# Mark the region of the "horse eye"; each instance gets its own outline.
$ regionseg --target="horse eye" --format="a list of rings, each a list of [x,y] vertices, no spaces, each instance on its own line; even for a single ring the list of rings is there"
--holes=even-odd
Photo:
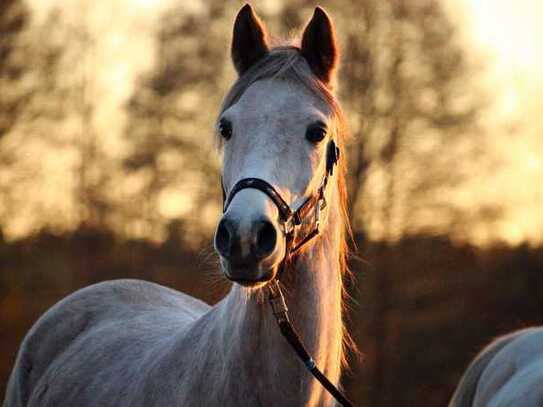
[[[327,132],[326,128],[321,125],[318,125],[314,126],[309,126],[306,132],[306,139],[311,142],[313,143],[317,143],[323,140],[326,136]]]
[[[226,140],[230,139],[232,135],[232,126],[231,122],[224,118],[220,120],[218,128],[220,135]]]

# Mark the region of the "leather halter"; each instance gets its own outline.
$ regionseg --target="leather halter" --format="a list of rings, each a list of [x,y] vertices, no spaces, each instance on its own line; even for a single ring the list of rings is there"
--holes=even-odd
[[[223,198],[223,212],[226,212],[235,195],[242,190],[247,189],[256,189],[267,195],[276,206],[279,212],[279,219],[282,226],[286,242],[285,256],[280,268],[280,272],[284,267],[284,263],[303,246],[319,234],[320,220],[320,213],[326,206],[325,190],[328,182],[328,178],[333,174],[333,171],[339,159],[340,151],[333,140],[329,140],[326,150],[326,171],[321,184],[317,190],[305,200],[301,206],[297,209],[293,210],[276,189],[265,180],[258,178],[246,178],[242,179],[236,183],[227,196],[223,185],[222,184]],[[304,237],[295,243],[296,233],[296,228],[301,225],[309,213],[314,209],[313,229]]]
[[[332,139],[327,144],[326,153],[326,171],[321,184],[317,190],[305,200],[303,204],[297,209],[293,210],[276,189],[266,181],[258,178],[245,178],[238,181],[227,195],[224,186],[221,181],[223,197],[223,212],[225,212],[236,194],[245,189],[256,189],[267,195],[276,206],[279,212],[279,216],[286,242],[285,255],[280,265],[278,273],[274,281],[270,282],[268,286],[269,294],[269,301],[275,318],[282,334],[302,361],[307,369],[336,400],[341,405],[347,407],[354,407],[353,403],[323,374],[305,348],[297,332],[290,321],[284,296],[281,290],[279,280],[287,264],[298,250],[320,233],[320,211],[326,207],[325,192],[329,177],[333,175],[334,168],[337,164],[341,152]],[[313,229],[295,245],[296,229],[300,225],[313,208],[315,213]]]

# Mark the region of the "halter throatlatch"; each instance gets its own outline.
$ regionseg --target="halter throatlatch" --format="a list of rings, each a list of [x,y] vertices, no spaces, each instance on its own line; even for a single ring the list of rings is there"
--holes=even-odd
[[[245,178],[237,182],[227,196],[222,184],[223,200],[223,212],[225,212],[236,194],[245,189],[256,189],[267,195],[277,207],[279,214],[279,218],[285,238],[285,255],[280,265],[277,277],[268,284],[269,298],[273,313],[282,334],[309,371],[334,398],[343,406],[350,407],[355,406],[342,393],[319,369],[314,361],[305,348],[298,334],[289,320],[288,311],[284,296],[281,290],[279,279],[295,253],[320,233],[320,212],[327,207],[325,193],[329,178],[332,174],[340,156],[340,151],[333,140],[329,140],[326,150],[326,171],[320,186],[297,210],[293,210],[274,187],[264,180],[257,178]],[[314,212],[313,226],[310,232],[296,242],[297,228],[304,223],[305,219],[313,208]]]

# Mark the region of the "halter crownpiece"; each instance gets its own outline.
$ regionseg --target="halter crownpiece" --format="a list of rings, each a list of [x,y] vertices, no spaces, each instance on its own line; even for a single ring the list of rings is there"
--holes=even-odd
[[[326,170],[328,175],[333,175],[333,170],[335,166],[339,160],[340,156],[340,151],[339,147],[337,147],[333,139],[328,142],[326,156]]]

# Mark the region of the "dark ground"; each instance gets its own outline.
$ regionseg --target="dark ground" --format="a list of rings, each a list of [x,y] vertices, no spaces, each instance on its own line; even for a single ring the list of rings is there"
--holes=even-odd
[[[350,329],[361,352],[360,356],[351,355],[351,370],[345,375],[344,384],[349,395],[358,405],[387,406],[445,406],[463,370],[481,347],[497,335],[525,326],[543,323],[543,250],[527,246],[480,249],[469,245],[456,245],[444,237],[411,236],[395,244],[359,242],[359,255],[363,260],[352,261],[354,280],[347,282],[352,296],[349,319]],[[213,255],[187,250],[182,240],[172,237],[163,244],[135,240],[123,241],[106,232],[81,229],[71,234],[59,235],[43,232],[33,237],[11,243],[0,242],[0,333],[2,348],[0,359],[0,390],[2,394],[19,345],[25,333],[39,316],[55,302],[78,288],[103,280],[129,277],[150,280],[181,290],[212,303],[222,297],[229,286],[210,282],[220,280],[209,276],[216,274]]]

